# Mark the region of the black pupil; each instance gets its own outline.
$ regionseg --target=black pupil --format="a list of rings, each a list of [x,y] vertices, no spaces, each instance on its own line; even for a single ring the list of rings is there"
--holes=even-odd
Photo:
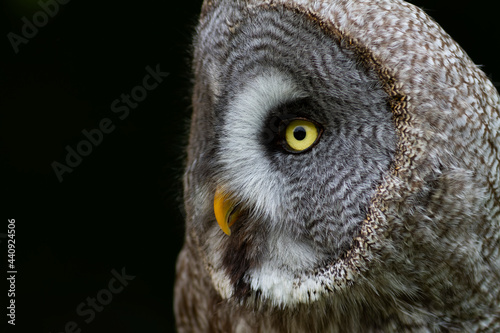
[[[304,139],[306,136],[306,131],[303,127],[299,126],[295,128],[293,134],[295,139],[300,141]]]

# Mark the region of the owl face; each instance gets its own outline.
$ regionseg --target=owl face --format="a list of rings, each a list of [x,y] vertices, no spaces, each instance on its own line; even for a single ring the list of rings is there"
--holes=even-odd
[[[375,72],[363,64],[354,52],[323,30],[310,17],[287,10],[260,10],[257,16],[250,11],[228,18],[222,27],[230,31],[229,40],[219,40],[206,32],[221,29],[220,25],[201,30],[197,40],[198,82],[195,87],[194,102],[198,114],[192,119],[190,160],[185,177],[185,201],[191,214],[187,217],[188,231],[196,240],[215,287],[224,298],[255,299],[277,305],[287,305],[310,301],[323,297],[325,291],[318,276],[346,254],[359,232],[376,189],[385,174],[389,172],[395,154],[397,139],[387,96]]]

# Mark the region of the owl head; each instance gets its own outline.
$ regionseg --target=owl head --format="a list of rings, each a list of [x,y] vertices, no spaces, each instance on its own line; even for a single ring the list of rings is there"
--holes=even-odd
[[[389,303],[403,310],[408,303],[414,308],[430,303],[437,312],[452,305],[460,308],[484,271],[498,271],[498,233],[490,228],[498,223],[498,127],[499,97],[495,89],[456,43],[431,19],[419,9],[402,1],[353,1],[250,0],[246,1],[205,1],[194,44],[194,76],[193,112],[184,187],[186,213],[186,244],[202,266],[211,287],[221,299],[249,306],[292,308],[306,304],[322,303],[344,309],[354,306],[387,309]],[[495,297],[476,290],[493,305]],[[489,292],[500,287],[488,279]]]

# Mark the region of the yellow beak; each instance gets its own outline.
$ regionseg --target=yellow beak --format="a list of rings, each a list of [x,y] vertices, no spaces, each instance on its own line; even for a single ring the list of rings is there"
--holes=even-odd
[[[216,190],[214,198],[214,211],[216,219],[219,225],[223,232],[230,236],[231,232],[230,228],[234,223],[240,215],[240,211],[237,208],[238,205],[233,202],[230,198],[230,195],[226,193],[219,187]]]

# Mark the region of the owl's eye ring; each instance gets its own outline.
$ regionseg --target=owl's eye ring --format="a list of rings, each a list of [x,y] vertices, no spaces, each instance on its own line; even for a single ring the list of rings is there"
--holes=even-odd
[[[323,127],[318,123],[307,118],[297,117],[298,118],[289,119],[283,122],[280,126],[280,132],[281,144],[284,150],[290,153],[294,153],[295,154],[307,152],[317,144],[323,132]]]

